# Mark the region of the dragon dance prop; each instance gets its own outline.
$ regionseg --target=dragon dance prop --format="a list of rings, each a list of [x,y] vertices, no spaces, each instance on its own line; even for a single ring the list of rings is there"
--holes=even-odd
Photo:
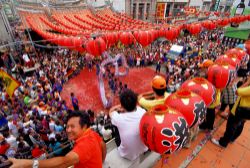
[[[113,58],[106,52],[105,51],[104,56],[108,57],[101,63],[100,68],[100,72],[98,76],[99,88],[99,89],[101,100],[103,104],[104,108],[108,108],[112,106],[113,99],[114,95],[107,96],[106,93],[104,83],[104,77],[106,70],[106,65],[111,64],[115,67],[115,76],[118,77],[125,76],[127,75],[129,71],[129,67],[127,64],[127,62],[125,56],[122,54],[118,54]],[[121,61],[121,66],[125,67],[125,71],[120,71],[119,69],[119,65],[118,61]]]

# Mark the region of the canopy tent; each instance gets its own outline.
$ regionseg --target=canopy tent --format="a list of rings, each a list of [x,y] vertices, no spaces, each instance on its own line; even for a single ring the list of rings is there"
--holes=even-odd
[[[174,60],[183,53],[183,51],[184,47],[179,45],[174,45],[176,44],[172,45],[167,55],[167,59],[168,58],[172,60]]]

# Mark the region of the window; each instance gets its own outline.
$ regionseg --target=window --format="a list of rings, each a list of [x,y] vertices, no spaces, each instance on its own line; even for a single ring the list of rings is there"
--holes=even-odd
[[[136,17],[136,4],[134,2],[133,7],[132,16],[134,20]]]
[[[141,3],[140,2],[139,7],[138,19],[142,19],[141,20],[143,19],[144,11],[144,5],[145,4]]]
[[[146,12],[145,16],[146,20],[149,18],[150,10],[150,5],[151,4],[147,3]]]

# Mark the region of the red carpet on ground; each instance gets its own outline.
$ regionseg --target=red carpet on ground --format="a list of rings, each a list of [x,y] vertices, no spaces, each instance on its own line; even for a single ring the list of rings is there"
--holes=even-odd
[[[70,93],[73,92],[77,98],[79,102],[79,106],[81,110],[85,110],[90,109],[94,110],[96,112],[103,111],[105,110],[102,104],[100,97],[98,81],[96,73],[95,69],[94,71],[89,72],[87,68],[86,68],[81,71],[79,75],[74,77],[71,79],[64,85],[63,90],[61,94],[62,99],[64,99],[69,107],[72,108],[71,102],[70,99]],[[139,94],[151,90],[151,82],[152,78],[156,75],[154,70],[150,68],[146,67],[147,68],[131,68],[129,71],[128,75],[124,77],[119,77],[119,78],[123,83],[124,84],[126,83],[130,89],[134,91]],[[114,101],[115,102],[119,102],[117,96],[116,97]]]

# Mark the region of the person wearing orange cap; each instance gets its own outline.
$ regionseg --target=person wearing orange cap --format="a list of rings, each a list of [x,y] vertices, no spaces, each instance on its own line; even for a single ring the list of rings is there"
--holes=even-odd
[[[207,107],[206,119],[199,125],[199,129],[205,131],[205,130],[210,132],[213,131],[214,127],[214,123],[216,114],[215,113],[215,109],[220,106],[221,100],[221,90],[217,88],[216,89],[216,94],[214,102]],[[204,60],[202,66],[201,65],[202,69],[203,67],[202,72],[206,73],[205,74],[205,76],[200,75],[203,77],[207,77],[207,71],[210,66],[214,64],[213,61],[209,60]]]
[[[148,110],[155,106],[160,104],[164,104],[164,103],[166,99],[169,95],[166,91],[167,86],[166,81],[162,76],[156,75],[153,79],[151,83],[153,91],[152,93],[152,91],[145,93],[139,95],[138,98],[138,102],[140,106],[147,110]]]
[[[202,64],[199,65],[200,69],[201,68],[199,72],[198,76],[202,77],[207,78],[207,73],[208,67],[214,64],[215,63],[211,60],[204,60]]]

